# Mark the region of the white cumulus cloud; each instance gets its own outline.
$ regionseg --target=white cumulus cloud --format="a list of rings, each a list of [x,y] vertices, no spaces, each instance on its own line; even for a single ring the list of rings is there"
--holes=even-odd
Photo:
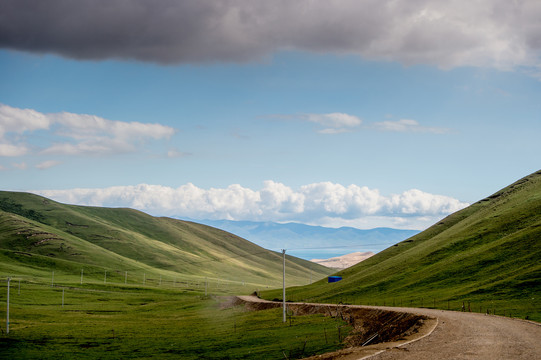
[[[402,194],[390,196],[387,200],[388,211],[393,214],[412,214],[417,215],[421,214],[426,215],[450,214],[464,208],[466,204],[456,199],[446,196],[427,193],[417,189],[412,189],[402,193]]]
[[[197,219],[218,219],[264,221],[297,222],[328,226],[353,225],[362,226],[369,223],[393,224],[399,227],[427,226],[444,216],[463,208],[468,204],[448,196],[432,194],[414,189],[399,194],[387,196],[380,194],[379,190],[357,185],[346,186],[330,182],[308,184],[296,189],[270,180],[264,182],[262,189],[255,190],[236,184],[223,188],[204,189],[189,183],[176,188],[157,185],[142,184],[134,186],[121,186],[99,189],[41,190],[34,192],[59,201],[75,204],[114,207],[130,207],[156,215],[176,216]]]
[[[21,109],[8,106],[9,105],[0,104],[0,138],[4,137],[6,133],[12,132],[20,134],[29,131],[33,131],[43,129],[48,129],[51,123],[50,119],[46,115],[31,109]]]
[[[31,109],[22,109],[0,104],[0,156],[20,156],[30,152],[29,148],[20,135],[31,137],[35,131],[46,131],[51,138],[55,138],[54,142],[41,149],[41,154],[82,155],[104,155],[131,152],[135,152],[143,144],[149,140],[169,139],[175,132],[175,128],[154,123],[127,122],[110,120],[93,115],[70,113],[66,112],[45,114]]]

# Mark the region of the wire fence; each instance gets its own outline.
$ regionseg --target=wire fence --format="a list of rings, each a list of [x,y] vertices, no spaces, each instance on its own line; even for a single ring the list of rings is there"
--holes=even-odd
[[[522,318],[528,320],[534,319],[538,321],[541,319],[541,302],[538,298],[534,298],[515,300],[505,300],[494,298],[488,298],[483,300],[467,298],[445,298],[443,299],[435,297],[396,297],[375,299],[352,296],[345,296],[331,300],[331,303],[370,306],[377,306],[401,308],[423,308],[465,312],[478,313],[508,317]],[[319,302],[320,300],[316,298],[293,297],[288,300],[299,302]]]
[[[135,294],[148,298],[153,296],[151,291],[138,292],[138,287],[123,286],[105,287],[97,280],[86,282],[83,270],[83,284],[89,286],[78,286],[72,277],[63,282],[63,277],[55,275],[54,281],[52,271],[50,282],[28,277],[16,276],[0,280],[0,301],[6,305],[7,293],[10,297],[16,315],[9,320],[9,309],[0,308],[0,316],[7,317],[5,325],[0,327],[1,332],[4,336],[9,333],[9,322],[17,324],[17,316],[24,311],[25,307],[32,307],[34,312],[52,313],[57,314],[79,312],[90,315],[98,314],[102,312],[120,312],[125,311],[123,302],[117,299],[133,290]],[[289,345],[275,351],[269,358],[277,358],[295,359],[336,349],[343,343],[348,333],[348,326],[337,317],[331,322],[327,322],[323,329],[304,335],[293,341],[289,341]],[[252,331],[257,327],[257,323],[252,326],[240,325],[239,315],[224,319],[214,318],[215,327],[213,336],[224,337],[233,333],[241,336],[243,332]],[[214,295],[209,288],[205,289],[203,281],[197,282],[179,282],[175,285],[183,292],[199,295],[201,300],[205,300]],[[282,324],[281,317],[277,314],[275,322],[287,327],[294,327],[300,322],[292,312],[287,312],[287,324]],[[147,284],[147,288],[151,290],[169,285],[165,281],[159,282],[159,277],[153,277],[151,286]],[[109,337],[114,338],[123,335],[119,330],[112,330]],[[109,294],[116,294],[111,296],[119,301],[107,301]],[[109,306],[119,306],[111,310]],[[196,327],[191,331],[199,331]]]
[[[170,275],[172,274],[162,275],[138,270],[134,271],[120,270],[100,270],[81,268],[80,273],[52,270],[47,275],[42,271],[40,276],[0,274],[0,279],[10,278],[15,282],[22,282],[48,284],[53,287],[70,286],[117,286],[160,287],[166,289],[181,289],[204,290],[224,293],[254,289],[260,290],[281,285],[278,281],[264,283],[259,283],[248,280],[225,278],[213,276],[199,276],[186,274]]]
[[[81,279],[65,273],[55,274],[51,271],[50,281],[44,281],[43,277],[39,278],[16,276],[10,277],[10,289],[11,299],[19,308],[25,304],[18,299],[29,296],[31,303],[35,298],[42,307],[54,307],[58,310],[95,312],[99,312],[103,298],[108,293],[127,293],[131,290],[138,291],[146,280],[144,288],[154,289],[159,288],[177,289],[188,293],[211,296],[218,293],[225,281],[211,283],[202,279],[194,281],[167,279],[154,275],[145,277],[145,273],[134,276],[131,283],[122,281],[121,274],[110,276],[103,274],[103,279],[99,279],[95,276],[86,276],[83,268]],[[439,299],[432,297],[373,299],[351,296],[346,296],[335,299],[335,303],[358,305],[394,307],[417,307],[480,313],[511,317],[524,313],[524,309],[511,306],[505,306],[499,301],[476,301],[455,299]],[[295,359],[310,355],[343,344],[350,330],[336,316],[336,323],[314,334],[297,339],[294,344],[280,350],[280,354],[273,354],[273,358]],[[229,319],[218,325],[218,329],[230,328],[216,332],[218,336],[250,330],[241,328],[234,319]],[[0,300],[5,304],[8,282],[7,277],[0,281]],[[292,312],[288,312],[286,326],[295,326],[297,320]],[[289,301],[302,302],[319,302],[313,298],[288,298]],[[539,311],[538,303],[532,302],[527,312]],[[9,316],[4,326],[0,326],[2,333],[9,331]],[[248,287],[248,284],[237,281],[235,285]],[[0,310],[3,317],[9,314]],[[103,284],[116,285],[110,287]],[[281,322],[278,316],[276,322]]]

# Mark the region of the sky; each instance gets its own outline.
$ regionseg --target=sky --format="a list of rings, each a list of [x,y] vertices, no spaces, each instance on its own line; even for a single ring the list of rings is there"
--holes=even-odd
[[[69,204],[135,208],[154,215],[186,218],[294,222],[333,227],[424,229],[445,216],[487,196],[540,168],[541,140],[541,2],[497,0],[466,1],[394,0],[279,1],[85,0],[0,0],[0,190],[33,192]]]

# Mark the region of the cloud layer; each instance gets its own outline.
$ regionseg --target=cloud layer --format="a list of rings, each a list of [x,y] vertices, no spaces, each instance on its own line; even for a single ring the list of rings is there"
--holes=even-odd
[[[332,113],[318,114],[314,113],[294,115],[276,114],[270,117],[282,120],[298,120],[307,122],[316,123],[318,127],[317,132],[321,134],[331,135],[352,132],[362,130],[375,130],[385,132],[418,133],[445,134],[453,132],[448,128],[424,126],[417,121],[412,119],[389,120],[364,123],[363,119],[351,114],[335,112],[337,113]]]
[[[31,152],[47,155],[55,154],[66,155],[108,155],[136,151],[137,147],[149,140],[168,139],[175,133],[175,129],[164,125],[134,122],[127,122],[108,120],[97,116],[64,112],[60,113],[44,114],[31,109],[22,109],[0,104],[0,157],[12,157],[21,156]],[[42,148],[36,149],[27,144],[27,137],[39,131],[46,131],[53,141]],[[44,169],[56,165],[50,161],[37,167]]]
[[[355,116],[343,113],[330,113],[326,114],[308,114],[303,117],[308,121],[316,123],[324,128],[317,132],[324,134],[334,134],[346,132],[349,132],[361,125],[362,121],[361,119]]]
[[[388,121],[375,122],[373,125],[374,128],[381,131],[398,132],[408,132],[423,133],[444,134],[450,132],[451,130],[446,128],[436,127],[432,127],[422,126],[418,121],[411,119],[401,119],[396,121],[386,120]]]
[[[262,190],[253,190],[236,184],[223,188],[202,189],[190,183],[174,188],[157,185],[122,186],[98,189],[44,190],[34,192],[62,202],[85,205],[115,207],[130,207],[156,215],[178,216],[196,219],[214,219],[295,222],[332,226],[350,225],[355,226],[369,226],[369,219],[377,219],[377,223],[396,227],[411,228],[427,226],[442,217],[463,208],[468,204],[447,196],[430,194],[416,189],[406,191],[401,194],[384,196],[376,189],[354,185],[345,186],[329,182],[314,183],[302,186],[295,190],[283,184],[272,181],[265,181]]]
[[[0,5],[0,47],[40,53],[54,53],[76,59],[133,59],[163,63],[231,61],[236,62],[255,61],[281,50],[296,50],[320,53],[353,54],[370,59],[397,61],[406,64],[424,63],[446,68],[461,66],[485,66],[506,69],[522,66],[540,66],[541,4],[536,0],[509,1],[505,0],[453,1],[415,0],[332,0],[328,1],[290,0],[265,1],[259,0],[180,1],[176,0],[77,0],[4,0]]]

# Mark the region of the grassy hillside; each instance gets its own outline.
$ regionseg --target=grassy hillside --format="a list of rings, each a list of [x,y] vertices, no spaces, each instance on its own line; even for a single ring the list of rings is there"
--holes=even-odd
[[[249,289],[281,286],[282,272],[282,255],[269,251],[229,233],[204,225],[167,218],[156,218],[135,210],[77,206],[61,204],[33,194],[10,192],[0,192],[0,276],[52,277],[52,271],[56,272],[56,277],[72,275],[72,281],[76,281],[83,270],[85,279],[93,278],[115,283],[171,282],[207,279],[219,283],[251,284]],[[333,271],[304,260],[288,256],[286,265],[289,286],[309,283],[311,271],[314,278],[321,278]]]
[[[223,307],[226,297],[215,295],[248,293],[257,289],[282,286],[282,255],[262,248],[224,231],[199,224],[166,218],[157,218],[131,209],[112,209],[65,205],[31,194],[0,191],[0,304],[6,304],[9,284],[10,304],[9,331],[7,335],[7,306],[0,305],[0,358],[21,359],[55,359],[73,356],[83,359],[151,358],[192,359],[208,358],[281,359],[286,353],[291,359],[338,349],[349,327],[342,321],[317,315],[296,318],[284,325],[280,309],[246,313],[243,307]],[[307,284],[310,278],[322,278],[333,270],[288,255],[286,263],[288,285]]]
[[[367,304],[417,306],[458,309],[464,304],[466,310],[487,312],[527,317],[541,322],[541,170],[522,179],[494,194],[444,219],[423,232],[391,247],[361,263],[338,273],[344,278],[340,282],[329,284],[323,280],[308,286],[288,289],[288,299],[337,302],[344,301]],[[263,292],[266,298],[282,298],[279,291]]]

